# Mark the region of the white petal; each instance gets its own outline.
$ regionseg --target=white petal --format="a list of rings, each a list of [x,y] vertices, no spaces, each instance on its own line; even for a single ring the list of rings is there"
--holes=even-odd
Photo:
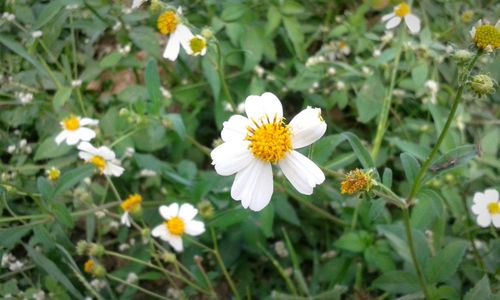
[[[124,168],[113,162],[106,162],[103,172],[106,175],[118,177],[121,176],[124,171]]]
[[[69,145],[76,145],[80,140],[80,136],[77,131],[68,131],[66,135],[66,143]]]
[[[500,19],[496,22],[495,27],[498,31],[499,29],[500,31]]]
[[[286,177],[297,190],[302,194],[309,195],[313,193],[313,188],[317,185],[321,184],[326,178],[320,168],[312,161],[297,151],[292,151],[286,155],[284,159],[280,160],[278,164]]]
[[[93,125],[98,125],[99,121],[94,119],[88,118],[82,118],[81,120],[80,118],[79,124],[80,122],[80,126]]]
[[[199,55],[204,56],[205,55],[207,51],[207,47],[204,47],[200,53],[199,54]]]
[[[382,22],[384,22],[396,16],[395,13],[390,13],[385,15],[381,18]]]
[[[175,32],[177,37],[185,51],[189,54],[192,55],[192,51],[190,47],[190,41],[194,36],[191,32],[188,27],[182,24],[179,24],[176,29]]]
[[[176,60],[179,54],[180,50],[180,42],[177,36],[176,31],[175,31],[169,36],[166,47],[163,54],[163,57],[172,61]]]
[[[132,7],[130,8],[134,9],[139,7],[145,0],[133,0]]]
[[[242,201],[242,206],[246,208],[250,207],[251,210],[258,211],[264,208],[270,201],[273,191],[273,185],[272,168],[270,163],[254,158],[248,166],[236,174],[231,191],[231,195],[233,199]]]
[[[308,107],[295,116],[289,124],[292,132],[292,145],[294,149],[299,148],[307,146],[313,143],[323,136],[326,130],[327,126],[325,121],[321,117],[321,109]]]
[[[192,205],[188,203],[185,203],[180,206],[180,207],[178,216],[186,223],[187,223],[193,219],[196,215],[198,212],[198,210]]]
[[[173,203],[168,206],[162,205],[159,209],[160,215],[166,220],[168,220],[175,216],[177,216],[179,211],[179,207],[178,203]]]
[[[87,142],[81,142],[78,146],[77,148],[82,151],[87,152],[93,155],[98,155],[98,150],[89,143]]]
[[[493,224],[496,228],[500,228],[500,214],[496,214],[491,217],[492,218],[492,222]]]
[[[221,137],[223,141],[227,142],[235,140],[244,140],[248,132],[247,128],[252,125],[251,121],[247,118],[243,116],[239,115],[232,115],[228,121],[223,122],[223,128],[221,133]]]
[[[253,158],[248,148],[251,142],[247,141],[234,141],[221,144],[211,152],[212,162],[216,171],[219,175],[226,176],[231,175],[243,169],[251,162]]]
[[[485,214],[489,213],[487,207],[487,202],[479,202],[481,203],[476,203],[472,205],[471,210],[475,215],[478,215]]]
[[[121,217],[121,224],[126,225],[124,226],[130,227],[131,225],[129,214],[128,212],[124,212]]]
[[[266,92],[260,96],[252,95],[247,97],[245,101],[245,109],[247,116],[250,120],[259,121],[263,118],[267,117],[272,120],[275,117],[279,119],[283,118],[283,111],[281,103],[279,99],[272,93]]]
[[[484,203],[486,199],[484,193],[478,192],[477,192],[474,194],[473,201],[475,204]]]
[[[192,236],[197,236],[205,232],[205,226],[203,222],[195,220],[193,220],[191,221],[186,223],[185,226],[185,233]]]
[[[482,214],[478,215],[477,220],[477,222],[479,226],[485,228],[483,227],[488,227],[491,223],[491,215],[488,213],[484,213],[486,214]]]
[[[96,133],[94,131],[88,128],[84,127],[81,127],[75,131],[75,135],[79,136],[79,139],[83,141],[89,141],[96,137]]]
[[[476,27],[471,27],[473,28],[469,31],[471,39],[472,38],[474,38],[476,31]]]
[[[499,199],[499,192],[495,189],[488,189],[484,191],[485,199],[488,200],[488,204],[490,202],[497,202]]]
[[[67,137],[67,135],[68,131],[64,130],[58,134],[55,139],[56,144],[58,144],[58,145],[62,143]]]
[[[158,237],[167,242],[170,235],[167,230],[167,227],[163,223],[159,225],[158,225],[154,228],[153,229],[151,233],[153,237]]]
[[[174,235],[170,235],[170,236],[168,239],[169,244],[178,252],[182,252],[183,250],[183,245],[182,238],[179,236]]]
[[[395,16],[395,17],[389,20],[386,24],[386,29],[392,29],[399,25],[401,21],[401,17],[397,16]]]
[[[109,148],[105,146],[102,146],[97,149],[97,155],[101,156],[104,159],[109,161],[110,160],[114,160],[116,156],[114,152]]]
[[[78,154],[80,158],[86,161],[91,160],[89,159],[93,157],[93,154],[87,152],[81,151],[80,150],[79,154]]]
[[[421,27],[420,20],[416,15],[412,14],[409,14],[404,17],[405,21],[406,24],[412,34],[416,34],[420,31]]]

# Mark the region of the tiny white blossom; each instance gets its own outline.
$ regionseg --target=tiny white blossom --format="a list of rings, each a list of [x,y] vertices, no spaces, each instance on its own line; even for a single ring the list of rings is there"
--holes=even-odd
[[[172,95],[170,91],[166,88],[162,86],[160,86],[160,90],[164,98],[169,99],[173,98],[172,97]]]
[[[31,34],[32,38],[36,39],[41,37],[43,34],[43,32],[39,30],[37,31],[33,31]]]
[[[261,78],[262,78],[265,72],[265,69],[259,65],[258,65],[256,66],[255,66],[254,70],[258,77]]]
[[[476,192],[473,198],[473,204],[471,208],[472,212],[477,216],[476,220],[479,226],[485,228],[492,224],[495,228],[500,228],[500,211],[499,192],[495,189],[491,188],[486,190],[483,192]]]
[[[139,279],[136,273],[132,272],[130,272],[127,276],[126,282],[127,281],[129,283],[133,283],[137,282],[138,278]]]
[[[377,49],[375,49],[372,54],[374,58],[380,57],[381,53],[381,50]]]
[[[17,92],[16,95],[17,99],[18,98],[21,103],[21,104],[25,105],[31,103],[33,99],[33,94],[31,93]]]
[[[327,73],[330,75],[335,75],[337,72],[335,68],[334,67],[330,67],[327,69]]]
[[[81,86],[82,84],[82,80],[80,79],[74,79],[76,80],[72,80],[71,85],[73,88],[77,88]]]
[[[2,19],[3,19],[10,22],[14,21],[16,19],[15,15],[8,12],[4,12],[2,15]]]
[[[336,88],[339,90],[344,90],[346,87],[345,83],[342,81],[337,81],[336,84]]]
[[[93,279],[90,283],[91,286],[98,291],[106,287],[106,281],[99,279]]]
[[[13,145],[9,145],[7,148],[7,152],[10,154],[14,153],[15,152],[17,148],[16,145],[12,144]]]

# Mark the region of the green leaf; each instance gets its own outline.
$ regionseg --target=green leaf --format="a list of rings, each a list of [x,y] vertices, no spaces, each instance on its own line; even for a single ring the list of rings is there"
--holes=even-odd
[[[53,106],[56,111],[58,111],[61,109],[71,96],[72,90],[70,87],[60,87],[54,96],[53,102]]]
[[[406,239],[406,234],[402,224],[395,224],[393,225],[379,225],[376,227],[380,234],[383,234],[387,239],[391,245],[401,258],[407,262],[408,264],[413,265],[410,253]],[[421,264],[424,264],[430,256],[430,252],[427,240],[424,234],[420,230],[412,229],[412,233],[416,250],[417,258]]]
[[[391,169],[389,168],[385,168],[382,177],[382,183],[389,188],[393,187],[392,186],[393,177],[393,173]]]
[[[159,76],[157,63],[155,59],[151,58],[148,62],[146,67],[145,74],[145,81],[147,90],[151,101],[151,105],[149,111],[153,115],[155,116],[159,115],[162,101],[163,97],[160,90],[160,85],[161,85]]]
[[[446,247],[429,260],[425,268],[426,277],[429,283],[437,283],[446,281],[450,279],[456,272],[462,260],[468,245],[467,241],[456,240],[446,245]]]
[[[281,15],[279,11],[275,6],[271,5],[270,4],[267,14],[267,24],[266,22],[265,32],[266,36],[268,36],[272,34],[279,26],[281,22]]]
[[[304,12],[305,8],[299,3],[293,0],[285,0],[283,4],[283,5],[280,6],[280,10],[283,14],[288,15],[301,14]]]
[[[272,237],[273,235],[274,214],[275,215],[274,209],[274,205],[272,204],[273,205],[269,205],[258,214],[257,215],[258,225],[261,229],[264,235],[268,238]]]
[[[428,69],[427,65],[425,61],[420,61],[415,68],[412,69],[411,73],[414,84],[414,87],[416,87],[416,91],[419,87],[423,87],[426,80],[427,80],[428,76]]]
[[[383,84],[378,76],[370,76],[363,85],[360,91],[357,95],[355,101],[358,112],[358,117],[357,119],[359,122],[366,123],[378,116],[382,108],[382,103],[385,96],[385,90],[380,88]]]
[[[417,276],[413,273],[401,271],[391,271],[383,274],[374,281],[372,285],[374,287],[390,293],[402,294],[406,294],[415,293],[420,291],[420,289]]]
[[[72,217],[68,209],[64,204],[56,202],[53,202],[51,208],[51,212],[55,215],[56,219],[56,221],[60,223],[63,227],[70,228],[74,227],[74,222]]]
[[[475,286],[466,293],[463,299],[466,300],[489,300],[491,296],[491,294],[490,283],[487,275],[484,275],[484,276],[481,280],[477,282]]]
[[[370,246],[364,250],[364,257],[367,263],[372,265],[383,273],[395,270],[396,267],[393,259],[389,253],[385,253],[381,251],[375,246]]]
[[[65,1],[57,0],[56,1],[52,1],[50,2],[46,5],[44,7],[33,26],[33,30],[36,30],[40,28],[52,20],[59,12],[64,6],[65,5]]]
[[[48,77],[49,77],[48,73],[38,60],[30,55],[24,48],[23,46],[16,41],[11,38],[7,36],[2,34],[1,36],[0,34],[0,43],[11,50],[12,51],[26,60],[30,63],[42,74]]]
[[[20,240],[31,231],[31,227],[27,226],[17,226],[19,227],[15,227],[4,229],[0,229],[0,245],[8,249],[18,244],[19,240]]]
[[[295,225],[300,226],[300,220],[298,217],[295,209],[290,203],[284,194],[277,193],[273,195],[273,202],[275,203],[275,207],[276,213],[281,219]]]
[[[405,152],[400,155],[400,158],[402,163],[406,178],[409,182],[413,182],[419,171],[420,167],[420,165],[416,159],[410,154]]]
[[[240,43],[241,47],[244,51],[245,58],[245,62],[243,67],[243,71],[248,71],[253,69],[260,61],[262,57],[263,53],[263,39],[262,41],[263,34],[255,29],[255,28],[251,26],[247,26],[245,29],[245,34],[240,36]]]
[[[436,219],[441,217],[444,213],[443,202],[440,195],[435,191],[431,189],[423,189],[419,191],[417,196],[418,200],[412,210],[411,215],[411,223],[412,227],[418,229],[423,230],[430,229],[434,223]]]
[[[150,53],[153,57],[160,58],[161,51],[160,46],[158,42],[158,38],[157,34],[153,28],[145,26],[133,26],[131,31],[129,32],[129,36],[132,41],[140,48],[148,53]]]
[[[99,67],[103,68],[101,69],[106,69],[111,68],[118,64],[118,62],[122,59],[123,55],[118,52],[113,52],[103,57],[99,63]]]
[[[55,142],[55,137],[51,136],[43,141],[38,147],[35,153],[34,158],[35,161],[63,156],[69,152],[74,148],[64,143],[59,144],[58,146]]]
[[[358,137],[354,134],[350,132],[345,132],[341,135],[346,139],[347,139],[361,164],[362,164],[363,168],[368,169],[373,168],[375,167],[373,161],[369,152],[368,151],[362,144]]]
[[[429,155],[431,150],[428,147],[417,144],[396,138],[389,138],[389,141],[395,145],[400,149],[405,152],[407,152],[419,159],[421,160],[425,160],[428,156]]]
[[[165,117],[170,123],[171,124],[171,128],[178,134],[181,139],[185,139],[186,135],[186,129],[182,119],[181,115],[172,113],[171,114],[167,114]]]
[[[373,242],[373,238],[368,232],[364,231],[357,231],[355,232],[349,232],[344,234],[335,242],[335,246],[343,250],[347,250],[353,252],[362,252]]]
[[[78,167],[74,169],[67,172],[63,172],[57,182],[55,188],[54,197],[61,193],[65,192],[80,182],[87,177],[89,177],[93,174],[95,170],[94,166],[90,164],[86,164],[86,165]]]
[[[53,199],[54,191],[54,189],[50,182],[44,177],[38,177],[37,182],[37,187],[39,192],[40,192],[42,199],[46,201],[47,203]]]
[[[248,7],[243,4],[239,3],[226,3],[224,6],[224,10],[222,11],[221,18],[223,21],[230,22],[236,21],[238,19],[243,16],[243,15],[246,11]]]
[[[79,291],[75,287],[62,271],[58,268],[56,264],[41,253],[35,250],[29,245],[23,244],[24,247],[28,253],[28,255],[32,258],[34,263],[43,269],[49,275],[56,279],[59,283],[63,285],[67,290],[69,292],[74,296],[79,299],[83,298]]]
[[[292,17],[283,17],[284,26],[290,39],[291,40],[296,53],[295,53],[302,62],[305,58],[304,39],[304,34],[302,30],[302,27],[296,18]]]

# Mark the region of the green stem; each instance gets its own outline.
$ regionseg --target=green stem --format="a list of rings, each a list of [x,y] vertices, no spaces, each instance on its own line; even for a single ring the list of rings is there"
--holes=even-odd
[[[111,148],[122,142],[122,141],[126,139],[135,133],[144,128],[141,126],[139,126],[131,130],[124,134],[108,146]]]
[[[214,246],[213,253],[229,285],[229,286],[233,293],[236,299],[241,299],[241,298],[237,289],[230,275],[227,270],[225,265],[219,253],[218,248],[217,241],[214,230],[212,228],[211,233],[212,237]]]
[[[210,157],[211,149],[203,145],[197,141],[196,140],[196,139],[189,135],[186,135],[186,138],[197,148],[204,154],[209,157]]]
[[[403,209],[403,218],[405,230],[407,238],[407,243],[409,247],[412,260],[414,266],[418,276],[420,286],[423,292],[426,299],[431,299],[428,292],[426,282],[420,265],[417,259],[416,254],[410,222],[409,206]]]
[[[394,67],[391,75],[389,89],[384,99],[380,119],[378,123],[376,135],[373,144],[371,155],[373,160],[376,160],[379,152],[384,135],[386,131],[388,118],[392,101],[393,96],[393,92],[396,80],[396,77],[402,52],[402,42],[403,38],[401,38],[398,45],[395,59],[394,63]],[[403,33],[400,34],[403,36]]]
[[[168,300],[170,299],[166,297],[150,291],[139,286],[135,284],[131,283],[128,282],[124,280],[109,274],[107,274],[106,277],[112,280],[131,287],[141,291],[144,293],[159,299],[164,299]]]
[[[227,84],[224,74],[224,70],[222,60],[222,54],[219,43],[217,41],[216,45],[218,54],[217,65],[217,70],[222,86],[222,88],[226,96],[227,100],[231,106],[233,110],[233,112],[237,112],[237,107],[233,98],[232,97]]]

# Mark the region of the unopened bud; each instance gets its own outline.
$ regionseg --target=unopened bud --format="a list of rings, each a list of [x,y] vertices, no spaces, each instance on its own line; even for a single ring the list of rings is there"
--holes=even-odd
[[[81,255],[85,255],[87,253],[89,246],[89,245],[86,241],[82,240],[81,240],[77,243],[76,250],[77,254],[81,256]]]
[[[170,252],[165,252],[161,255],[161,259],[167,263],[175,263],[177,260],[175,254],[174,254]]]
[[[120,108],[119,115],[119,116],[124,117],[126,117],[130,115],[130,111],[126,108],[122,108],[121,110]]]
[[[473,91],[480,97],[487,94],[493,94],[495,91],[495,83],[492,78],[487,75],[483,74],[479,74],[472,77],[470,82],[470,86]]]
[[[202,200],[202,201],[198,203],[197,207],[199,211],[201,216],[206,219],[209,219],[213,217],[214,212],[214,208],[212,204],[207,200]]]
[[[211,28],[206,27],[202,29],[201,34],[206,40],[210,40],[213,36],[213,32],[209,29]]]
[[[453,57],[457,62],[462,63],[468,62],[471,58],[472,60],[473,55],[470,51],[461,49],[462,50],[457,50],[453,55]]]
[[[105,249],[101,244],[97,244],[93,243],[89,246],[88,250],[88,254],[92,256],[99,257],[103,255],[105,251]]]

